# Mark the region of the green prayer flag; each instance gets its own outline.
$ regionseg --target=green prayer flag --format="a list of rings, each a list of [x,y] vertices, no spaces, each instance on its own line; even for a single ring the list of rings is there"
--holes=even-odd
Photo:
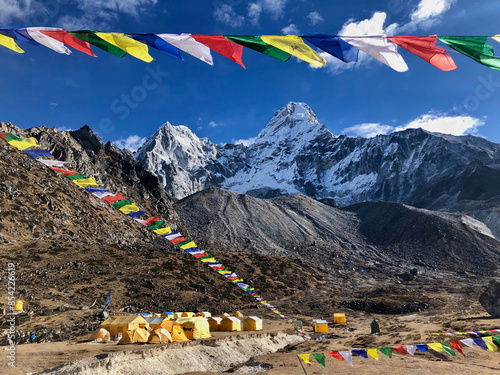
[[[500,346],[500,335],[496,335],[492,337],[494,338],[493,339],[496,341],[498,346]]]
[[[157,229],[161,227],[165,224],[165,221],[163,220],[159,220],[155,222],[149,226],[147,227],[152,230],[153,230]]]
[[[68,33],[99,48],[118,57],[124,57],[127,53],[127,52],[116,46],[108,42],[96,35],[96,31],[90,30],[79,30]]]
[[[184,245],[192,241],[191,239],[187,238],[185,240],[180,242],[176,243],[176,246],[180,246],[179,247]]]
[[[25,140],[25,138],[20,138],[15,135],[14,134],[5,132],[4,134],[8,135],[6,136],[8,137],[4,140],[7,142],[14,140],[19,141]]]
[[[131,203],[129,199],[123,199],[125,200],[120,200],[113,203],[110,205],[118,209],[122,208],[122,207],[127,205],[131,205]]]
[[[444,351],[452,356],[456,356],[456,354],[453,349],[450,343],[448,342],[441,342],[441,346],[443,347]]]
[[[488,37],[486,36],[445,36],[437,38],[444,43],[457,51],[482,64],[496,70],[500,70],[500,58],[495,56],[494,55],[494,47],[486,44]]]
[[[225,38],[233,42],[267,55],[269,56],[285,62],[289,60],[291,56],[290,54],[266,43],[258,36],[225,36]]]
[[[71,175],[65,176],[69,179],[71,180],[84,179],[88,177],[84,175],[80,173],[76,173],[75,175]]]
[[[392,346],[388,346],[386,347],[378,348],[378,350],[389,358],[392,358]]]
[[[311,353],[312,357],[324,368],[325,368],[325,354],[323,353]]]

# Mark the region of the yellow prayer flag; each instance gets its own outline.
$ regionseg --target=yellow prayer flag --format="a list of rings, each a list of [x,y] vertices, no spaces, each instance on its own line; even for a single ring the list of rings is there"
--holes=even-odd
[[[172,231],[170,227],[164,227],[166,228],[162,228],[154,230],[154,232],[160,235],[163,235],[170,234]]]
[[[192,241],[186,244],[181,246],[180,248],[185,250],[186,249],[194,248],[197,247],[197,246],[194,241]]]
[[[427,343],[428,347],[438,352],[440,352],[444,351],[444,350],[440,343]]]
[[[212,263],[216,262],[215,258],[211,257],[212,258],[202,259],[200,260],[205,263],[206,262]]]
[[[125,51],[131,55],[139,59],[149,63],[154,59],[149,55],[148,50],[148,46],[141,42],[135,40],[129,37],[122,33],[117,33],[113,32],[109,33],[97,32],[96,35],[107,42],[114,45],[119,48]]]
[[[495,41],[500,42],[500,34],[496,34],[498,35],[492,36],[492,39],[497,40]]]
[[[310,354],[298,354],[298,355],[305,363],[310,364],[312,363],[309,360]]]
[[[91,178],[83,179],[78,179],[72,180],[74,183],[83,188],[88,187],[86,186],[98,185],[94,177],[89,177]]]
[[[24,53],[24,49],[23,51],[15,42],[14,39],[9,37],[2,34],[0,34],[0,45],[2,45],[16,52],[20,53]]]
[[[373,358],[378,361],[378,358],[377,349],[367,349],[367,354]]]
[[[307,62],[316,67],[322,67],[326,62],[326,60],[316,53],[314,50],[304,43],[303,39],[297,36],[291,35],[285,36],[261,36],[261,38],[264,42]]]
[[[487,348],[491,351],[498,351],[498,347],[497,346],[493,341],[493,337],[489,336],[490,337],[482,337],[482,339],[486,342],[487,346]]]
[[[24,140],[18,140],[20,141],[14,140],[7,142],[11,145],[19,149],[20,150],[24,150],[31,147],[38,147],[40,146],[36,143],[36,139],[32,137]]]
[[[216,272],[218,272],[218,273],[223,275],[226,274],[231,274],[231,271],[227,271],[226,269],[226,271],[222,270],[220,270]]]
[[[139,210],[139,209],[135,204],[135,203],[130,204],[132,205],[126,205],[120,208],[119,210],[125,214],[127,214],[133,212],[138,212]]]

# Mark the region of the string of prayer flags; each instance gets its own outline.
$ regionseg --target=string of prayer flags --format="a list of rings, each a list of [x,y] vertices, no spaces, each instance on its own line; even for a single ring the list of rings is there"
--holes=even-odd
[[[316,67],[322,67],[327,61],[319,55],[312,49],[304,43],[304,41],[300,37],[292,35],[285,36],[261,36],[262,41],[284,51],[294,56],[307,62]]]
[[[491,329],[489,330],[470,331],[458,332],[434,332],[430,334],[435,335],[444,335],[448,336],[461,335],[473,335],[494,334],[500,332],[500,329]]]
[[[488,37],[486,36],[444,36],[439,38],[439,40],[459,52],[483,65],[495,70],[500,70],[500,58],[495,56],[493,46],[486,44]],[[493,39],[500,41],[498,36],[494,36]]]
[[[393,69],[399,72],[403,72],[408,71],[408,67],[402,56],[397,51],[397,45],[393,44],[387,42],[387,38],[384,34],[379,36],[349,37],[341,36],[341,39],[383,63]]]

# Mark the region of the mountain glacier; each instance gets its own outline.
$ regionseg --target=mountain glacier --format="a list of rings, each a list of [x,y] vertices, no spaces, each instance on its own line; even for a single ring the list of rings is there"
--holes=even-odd
[[[456,203],[467,188],[468,173],[485,168],[492,173],[486,175],[497,175],[500,162],[500,145],[472,136],[454,136],[428,132],[421,129],[411,129],[371,138],[336,136],[320,123],[308,104],[291,102],[276,113],[267,126],[262,130],[253,143],[247,146],[240,144],[215,145],[206,138],[199,138],[185,126],[173,126],[168,122],[155,132],[136,153],[137,160],[159,178],[170,196],[180,199],[209,187],[220,187],[258,197],[265,198],[294,193],[302,193],[317,199],[331,198],[343,206],[359,202],[380,200],[397,202],[432,208],[449,207]],[[500,194],[498,186],[489,189],[483,200]],[[459,180],[462,185],[456,187],[442,181],[451,179]]]

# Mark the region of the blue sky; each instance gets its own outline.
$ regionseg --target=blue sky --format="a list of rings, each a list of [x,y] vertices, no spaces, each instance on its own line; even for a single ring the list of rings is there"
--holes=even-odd
[[[246,69],[213,52],[215,65],[211,66],[184,53],[182,61],[150,48],[154,61],[148,64],[129,56],[121,59],[93,47],[98,59],[75,51],[70,55],[61,55],[42,46],[33,46],[19,43],[26,53],[18,54],[1,48],[2,72],[0,76],[0,120],[25,128],[44,125],[61,129],[76,129],[87,124],[103,138],[132,148],[167,121],[175,125],[186,125],[200,137],[208,137],[213,143],[229,143],[255,137],[278,109],[293,101],[306,102],[334,134],[362,135],[367,136],[395,131],[410,126],[454,134],[475,134],[500,143],[500,74],[459,54],[450,52],[459,69],[444,73],[408,52],[399,49],[409,67],[409,72],[399,73],[365,55],[357,64],[345,64],[330,58],[323,68],[314,68],[294,58],[285,63],[247,49],[242,53]],[[494,35],[500,32],[497,22],[500,9],[498,2],[454,0],[375,1],[239,0],[195,1],[123,0],[76,0],[20,1],[0,0],[0,20],[3,26],[17,25],[61,27],[69,31],[82,28],[131,33],[135,32],[256,35],[316,32],[349,35],[386,33],[390,35]],[[491,44],[500,52],[500,44],[490,39]]]

